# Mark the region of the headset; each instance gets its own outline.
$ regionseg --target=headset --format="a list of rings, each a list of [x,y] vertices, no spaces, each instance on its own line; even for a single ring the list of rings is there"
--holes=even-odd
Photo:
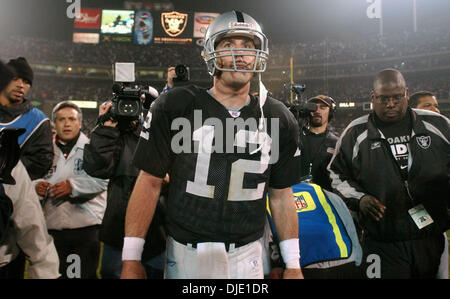
[[[329,123],[333,118],[335,113],[336,113],[337,107],[336,103],[334,99],[328,96],[322,95],[318,95],[307,100],[307,102],[315,101],[316,100],[324,102],[330,109],[328,120]]]

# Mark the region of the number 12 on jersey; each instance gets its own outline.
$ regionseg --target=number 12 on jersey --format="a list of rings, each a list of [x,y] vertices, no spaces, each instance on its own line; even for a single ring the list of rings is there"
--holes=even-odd
[[[261,155],[259,160],[254,160],[240,159],[232,163],[230,175],[230,182],[228,192],[228,200],[233,201],[245,201],[262,199],[265,188],[265,182],[259,183],[256,188],[243,188],[244,177],[246,173],[262,174],[267,170],[270,159],[269,153],[272,141],[271,137],[265,132],[255,132],[244,130],[239,130],[235,136],[234,145],[238,147],[244,147],[248,144],[255,144],[260,145]],[[215,186],[207,184],[210,165],[211,155],[213,151],[214,131],[214,126],[204,126],[194,131],[193,140],[199,142],[198,149],[198,154],[194,178],[194,181],[187,181],[186,193],[198,196],[214,199],[214,194]]]

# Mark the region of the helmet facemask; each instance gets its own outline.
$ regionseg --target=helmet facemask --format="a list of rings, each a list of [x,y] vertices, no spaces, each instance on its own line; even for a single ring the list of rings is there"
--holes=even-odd
[[[216,76],[218,71],[254,73],[261,73],[266,70],[267,62],[269,56],[268,41],[261,29],[259,24],[252,18],[244,13],[242,21],[236,18],[235,12],[230,12],[219,17],[211,24],[206,33],[204,48],[202,52],[202,56],[207,64],[208,71],[211,76]],[[217,45],[225,38],[234,36],[239,37],[248,37],[255,43],[255,49],[244,48],[216,49]],[[243,69],[238,67],[236,63],[236,56],[252,56],[256,58],[252,69]],[[229,68],[224,67],[218,63],[218,58],[228,57],[232,57],[233,67]]]
[[[250,153],[252,155],[262,150],[263,145],[266,143],[267,129],[267,121],[265,120],[263,108],[266,101],[268,92],[262,81],[261,75],[266,70],[268,57],[269,57],[268,40],[262,31],[260,26],[250,15],[236,11],[232,11],[223,14],[218,17],[211,23],[206,32],[204,48],[202,52],[202,56],[207,64],[208,71],[211,76],[216,76],[221,72],[229,72],[258,73],[259,85],[259,106],[261,113],[257,132],[254,136],[255,140],[249,143],[260,143],[259,147]],[[228,37],[249,37],[253,42],[256,48],[234,48],[216,49],[219,42]],[[252,69],[243,69],[238,67],[236,60],[236,56],[251,56],[255,57],[254,64]],[[225,68],[218,63],[218,59],[224,57],[232,56],[233,68]],[[260,135],[265,132],[262,143],[256,141],[260,141]]]

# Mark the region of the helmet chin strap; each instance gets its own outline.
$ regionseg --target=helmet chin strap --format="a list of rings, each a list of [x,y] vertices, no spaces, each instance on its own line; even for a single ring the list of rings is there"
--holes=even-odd
[[[263,139],[261,143],[258,142],[260,138],[260,132],[264,130],[267,134],[267,125],[266,120],[264,116],[263,107],[267,99],[267,96],[268,92],[262,81],[262,77],[260,72],[258,75],[259,81],[259,103],[261,114],[259,121],[258,129],[255,135],[254,134],[255,138],[254,143],[258,144],[259,143],[260,144],[258,148],[250,153],[251,156],[261,150],[266,140],[265,139],[266,136],[264,134],[264,141]]]
[[[261,130],[263,130],[265,118],[264,117],[263,107],[267,99],[267,96],[268,92],[262,81],[262,77],[260,72],[258,75],[259,81],[259,100],[261,115],[261,117],[259,121],[259,125],[258,129]]]

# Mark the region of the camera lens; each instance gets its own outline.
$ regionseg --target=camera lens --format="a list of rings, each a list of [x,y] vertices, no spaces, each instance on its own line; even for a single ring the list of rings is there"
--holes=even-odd
[[[175,72],[178,80],[182,81],[185,80],[188,74],[188,71],[186,66],[184,65],[178,65],[177,67],[176,65]]]
[[[120,114],[124,116],[134,116],[139,110],[139,101],[131,101],[123,100],[119,102],[119,105],[118,109]]]

